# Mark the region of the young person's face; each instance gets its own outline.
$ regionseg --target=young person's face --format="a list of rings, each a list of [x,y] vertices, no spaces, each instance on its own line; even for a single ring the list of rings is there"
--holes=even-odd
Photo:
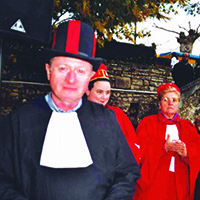
[[[85,92],[87,91],[90,78],[96,73],[92,70],[92,65],[88,62],[79,59],[62,56],[57,56],[59,57],[54,57],[51,61],[50,65],[46,64],[47,77],[50,82],[50,84],[52,91],[52,98],[56,104],[57,105],[64,103],[72,104],[76,105],[80,100]]]
[[[101,104],[105,106],[108,102],[110,97],[111,91],[111,87],[110,82],[106,81],[96,81],[94,84],[93,88],[89,91],[89,89],[86,93],[88,97],[88,100]]]

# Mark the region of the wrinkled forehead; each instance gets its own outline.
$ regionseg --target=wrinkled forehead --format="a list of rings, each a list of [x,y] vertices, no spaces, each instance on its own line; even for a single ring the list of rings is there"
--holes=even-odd
[[[179,98],[180,96],[178,92],[176,91],[169,91],[165,93],[161,96],[164,97],[169,96],[173,96]]]
[[[167,96],[167,94],[172,93],[177,96],[177,97],[180,101],[181,96],[179,92],[174,88],[169,88],[167,89],[166,89],[159,93],[158,98],[159,101],[161,101],[161,99],[165,96]]]
[[[58,56],[54,57],[51,59],[49,64],[51,65],[54,64],[65,64],[70,66],[71,65],[75,65],[75,64],[79,66],[84,66],[88,67],[87,66],[92,69],[93,68],[92,64],[86,61],[76,58],[69,57],[63,56]]]

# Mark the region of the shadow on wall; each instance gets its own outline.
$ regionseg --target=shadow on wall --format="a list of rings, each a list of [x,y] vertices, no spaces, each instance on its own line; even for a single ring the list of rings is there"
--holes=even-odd
[[[129,108],[127,112],[127,115],[132,123],[135,129],[137,128],[139,121],[143,119],[145,117],[150,115],[157,114],[158,112],[158,105],[153,103],[143,104],[145,103],[131,103]]]
[[[131,103],[129,108],[127,112],[127,115],[132,123],[132,124],[136,130],[138,124],[137,119],[139,111],[139,103]]]

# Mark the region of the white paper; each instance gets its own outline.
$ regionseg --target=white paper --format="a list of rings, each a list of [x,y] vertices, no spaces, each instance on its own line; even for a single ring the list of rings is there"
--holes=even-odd
[[[167,139],[167,135],[171,136],[169,137],[171,138],[169,138],[172,143],[174,140],[179,140],[179,133],[176,125],[167,125],[166,130],[165,139]]]
[[[55,168],[74,168],[87,167],[93,163],[83,132],[76,112],[64,113],[55,112],[53,111],[48,125],[46,134],[41,155],[40,165]]]
[[[175,172],[175,157],[173,156],[172,155],[169,169],[170,172]]]

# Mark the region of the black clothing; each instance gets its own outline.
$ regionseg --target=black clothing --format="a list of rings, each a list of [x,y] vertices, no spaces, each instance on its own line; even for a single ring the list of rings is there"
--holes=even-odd
[[[14,110],[2,119],[0,126],[0,199],[5,200],[9,199],[16,200],[109,200],[131,200],[134,193],[136,180],[140,177],[140,172],[139,167],[134,158],[116,119],[114,112],[105,108],[101,105],[87,101],[77,110],[78,117],[93,160],[93,164],[85,168],[68,168],[58,169],[46,167],[40,165],[40,158],[47,127],[52,111],[43,97]]]
[[[174,80],[176,85],[179,87],[181,87],[193,81],[194,79],[194,73],[193,68],[187,61],[183,60],[182,59],[179,63],[175,64],[172,70],[172,74],[173,80]]]
[[[196,79],[200,78],[200,63],[197,63],[194,69],[194,71],[195,79]]]

